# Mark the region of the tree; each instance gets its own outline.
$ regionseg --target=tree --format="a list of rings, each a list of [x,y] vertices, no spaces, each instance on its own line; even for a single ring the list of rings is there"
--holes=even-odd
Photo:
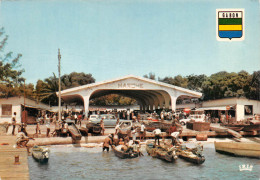
[[[247,97],[251,99],[260,100],[260,71],[256,71],[252,74],[249,88],[249,92],[247,93]]]
[[[173,85],[185,88],[187,88],[188,84],[188,79],[184,77],[180,76],[182,75],[178,75],[173,78],[171,77],[166,77],[162,79],[159,79],[159,81]]]
[[[150,72],[148,76],[146,73],[143,77],[148,78],[154,80],[155,80],[156,77],[155,74],[156,73]]]
[[[202,84],[207,80],[207,76],[203,74],[204,75],[189,75],[187,76],[188,82],[187,88],[191,90],[198,91],[198,92],[202,92]]]
[[[38,80],[36,85],[35,98],[39,101],[52,105],[58,105],[58,98],[56,94],[56,92],[58,92],[59,85],[58,84],[58,79],[54,73],[53,72],[53,76],[46,78],[43,82],[42,80]],[[83,85],[96,82],[95,81],[91,74],[79,73],[73,72],[68,75],[66,74],[61,77],[61,90],[65,90],[66,89]]]
[[[20,59],[22,55],[18,53],[14,58],[13,56],[13,52],[11,52],[5,53],[4,48],[6,44],[8,39],[8,35],[5,35],[4,28],[0,28],[0,39],[1,37],[0,44],[0,92],[1,92],[0,96],[4,97],[8,97],[18,95],[19,93],[15,87],[17,88],[24,80],[25,79],[21,77],[21,75],[24,71],[25,70],[21,69],[20,70],[21,66],[19,63],[19,59]]]
[[[92,74],[86,74],[82,72],[81,73],[73,72],[68,75],[66,74],[61,77],[61,78],[62,89],[65,89],[79,86],[87,84],[94,83],[95,81],[95,80],[92,76]]]
[[[90,101],[90,104],[93,105],[98,105],[102,106],[109,105],[132,105],[137,101],[131,98],[116,94],[108,94],[110,95],[101,96],[103,97],[96,98]]]

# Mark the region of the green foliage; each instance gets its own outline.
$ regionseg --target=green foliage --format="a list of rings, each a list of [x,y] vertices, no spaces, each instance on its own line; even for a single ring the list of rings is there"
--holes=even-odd
[[[156,73],[150,72],[148,76],[146,73],[143,77],[148,78],[154,80],[155,80],[156,77],[155,74]]]
[[[21,66],[19,63],[19,59],[20,59],[22,55],[18,54],[14,57],[12,52],[5,53],[4,48],[6,44],[8,39],[8,35],[5,35],[4,28],[1,28],[0,31],[0,93],[1,91],[0,96],[3,97],[7,97],[19,95],[21,94],[19,87],[24,80],[25,79],[21,77],[21,75],[24,71],[25,70],[21,69],[20,70]]]
[[[109,105],[132,105],[137,101],[131,98],[127,97],[125,97],[120,95],[114,94],[109,94],[111,95],[107,95],[97,98],[96,98],[90,101],[90,104],[93,105],[98,105],[102,106]]]
[[[53,72],[53,76],[50,77],[45,79],[44,81],[40,80],[37,81],[35,95],[35,99],[44,103],[46,103],[52,105],[58,105],[58,98],[56,94],[59,90],[58,79],[54,73]],[[86,74],[82,72],[82,73],[73,72],[68,75],[66,74],[61,77],[61,90],[65,90],[66,89],[83,85],[96,82],[94,78],[93,78],[91,74]]]
[[[187,88],[188,84],[188,79],[185,77],[180,76],[182,75],[178,75],[173,78],[171,77],[166,77],[162,79],[159,79],[159,81],[167,83],[173,85],[185,88]]]

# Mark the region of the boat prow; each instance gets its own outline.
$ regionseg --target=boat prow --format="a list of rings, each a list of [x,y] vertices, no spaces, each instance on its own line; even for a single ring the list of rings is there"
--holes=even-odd
[[[260,143],[256,143],[240,142],[214,142],[216,152],[233,155],[235,156],[239,156],[256,158],[260,158]]]

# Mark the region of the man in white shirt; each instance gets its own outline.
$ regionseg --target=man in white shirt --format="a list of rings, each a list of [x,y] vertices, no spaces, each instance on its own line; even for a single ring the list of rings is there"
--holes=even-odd
[[[116,125],[115,130],[115,135],[117,135],[119,131],[119,121]]]
[[[144,123],[141,124],[140,137],[140,141],[144,140],[145,134],[145,127]]]
[[[156,129],[152,132],[155,134],[155,141],[154,145],[156,145],[156,140],[158,140],[158,145],[160,145],[160,140],[161,130],[160,129]]]

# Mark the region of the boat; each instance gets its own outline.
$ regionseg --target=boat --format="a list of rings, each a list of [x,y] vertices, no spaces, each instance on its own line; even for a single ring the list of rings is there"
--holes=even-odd
[[[163,160],[167,162],[173,162],[178,158],[175,152],[175,148],[174,147],[170,148],[166,148],[161,146],[154,146],[154,144],[146,144],[146,150],[148,154],[149,155],[155,158],[157,158]]]
[[[239,156],[256,158],[260,158],[260,143],[239,142],[238,142],[214,142],[216,152],[233,155],[235,156]]]
[[[260,124],[256,124],[258,123],[254,124],[223,124],[224,127],[231,129],[235,131],[242,131],[240,130],[245,131],[260,131]]]
[[[32,157],[37,161],[41,163],[47,163],[49,159],[49,153],[50,151],[48,147],[42,146],[34,146],[32,149]]]
[[[73,140],[81,140],[82,136],[79,130],[75,124],[72,120],[66,120],[66,122],[68,125],[68,131],[70,134]]]
[[[183,159],[189,162],[196,164],[203,164],[205,161],[205,157],[202,155],[198,153],[197,152],[196,148],[190,149],[185,147],[184,149],[182,145],[182,148],[178,148],[177,153],[178,156]]]
[[[130,147],[125,151],[122,150],[122,145],[117,146],[113,145],[112,144],[112,149],[116,156],[122,159],[129,159],[136,158],[140,155],[138,154],[140,153],[133,151],[133,149],[134,148]]]

